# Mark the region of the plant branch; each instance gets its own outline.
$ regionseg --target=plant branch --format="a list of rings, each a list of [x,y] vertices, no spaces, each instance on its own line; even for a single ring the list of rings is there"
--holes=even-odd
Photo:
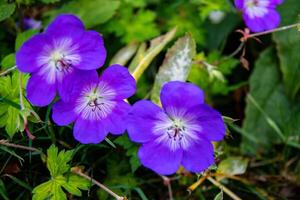
[[[2,145],[10,147],[22,149],[30,151],[34,151],[37,152],[42,153],[42,151],[36,148],[32,147],[25,146],[17,144],[9,143],[8,140],[0,140],[0,145]]]
[[[17,67],[18,66],[14,66],[10,68],[9,68],[6,70],[0,73],[0,76],[3,76],[16,69]]]
[[[243,200],[239,197],[229,189],[223,185],[222,184],[211,177],[207,177],[207,181],[208,180],[216,186],[222,190],[229,196],[234,200]]]
[[[249,38],[247,39],[259,36],[268,34],[276,32],[278,32],[286,30],[293,28],[298,27],[300,26],[300,23],[295,23],[297,24],[293,24],[277,28],[262,32],[251,34],[247,37]]]
[[[80,168],[76,167],[74,167],[70,170],[74,173],[86,179],[91,181],[94,184],[98,186],[102,189],[106,191],[108,193],[115,198],[117,199],[115,200],[127,200],[127,198],[126,197],[122,197],[118,195],[104,185],[97,181],[91,177],[81,172]]]
[[[169,199],[169,200],[173,200],[173,196],[171,184],[171,179],[169,177],[165,176],[161,176],[162,180],[163,178],[164,184],[168,187]]]

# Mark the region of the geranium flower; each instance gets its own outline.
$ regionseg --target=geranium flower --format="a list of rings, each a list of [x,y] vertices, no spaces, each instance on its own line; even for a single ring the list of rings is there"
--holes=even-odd
[[[24,29],[26,30],[29,29],[41,29],[42,27],[42,22],[38,20],[36,20],[33,18],[24,18],[22,22],[23,22],[22,24]]]
[[[192,172],[198,173],[208,168],[214,161],[214,151],[211,141],[218,141],[222,140],[225,134],[225,127],[221,114],[204,103],[204,96],[203,91],[193,84],[176,81],[165,84],[161,91],[160,98],[163,109],[151,102],[146,100],[139,101],[133,105],[129,115],[127,128],[130,139],[136,142],[143,143],[138,152],[138,156],[142,164],[146,167],[151,169],[159,174],[166,175],[175,173],[181,165],[186,169]]]
[[[269,30],[275,28],[279,25],[280,21],[280,16],[276,10],[276,6],[282,3],[284,1],[282,0],[235,0],[235,5],[237,9],[242,10],[243,14],[243,18],[247,26],[251,31],[255,32],[259,32]]]
[[[78,18],[73,15],[63,14],[65,15],[59,15],[48,27],[45,32],[34,36],[24,43],[16,55],[16,63],[19,70],[25,73],[32,73],[27,85],[27,97],[32,104],[38,106],[44,106],[49,104],[54,98],[57,91],[62,98],[68,100],[72,82],[81,78],[81,76],[88,76],[93,71],[83,71],[86,70],[95,70],[103,65],[106,57],[106,51],[103,42],[103,40],[99,33],[94,31],[86,31],[83,24]]]
[[[97,73],[95,73],[91,76],[83,78],[76,86],[71,95],[70,101],[66,101],[60,100],[54,104],[52,118],[55,123],[61,126],[67,125],[75,121],[73,132],[75,138],[82,143],[97,143],[102,141],[106,137],[109,132],[113,134],[122,134],[126,128],[125,118],[131,106],[123,100],[134,94],[136,89],[136,84],[134,79],[126,68],[119,65],[112,65],[105,70],[99,79]]]

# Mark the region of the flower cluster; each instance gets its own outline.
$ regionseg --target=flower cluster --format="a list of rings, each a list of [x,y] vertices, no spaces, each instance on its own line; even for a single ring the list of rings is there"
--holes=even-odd
[[[32,73],[27,85],[27,98],[35,106],[45,106],[51,103],[57,94],[61,97],[53,106],[52,119],[58,125],[63,126],[74,123],[73,133],[76,140],[82,143],[99,143],[110,133],[118,135],[123,133],[127,130],[131,140],[142,144],[138,152],[138,156],[142,164],[160,174],[171,174],[176,172],[181,164],[190,172],[201,172],[210,166],[214,161],[214,153],[212,141],[221,141],[225,134],[225,126],[221,115],[204,103],[204,92],[193,84],[177,81],[166,83],[162,88],[160,97],[163,109],[148,100],[137,101],[132,107],[125,100],[136,92],[136,83],[134,79],[126,68],[116,64],[108,67],[99,78],[96,69],[103,65],[106,57],[106,52],[102,38],[96,31],[86,31],[81,21],[73,15],[60,15],[49,25],[45,32],[37,35],[26,41],[17,53],[17,65],[19,70],[26,73]]]
[[[276,10],[276,6],[282,3],[284,1],[282,0],[235,0],[235,7],[243,12],[243,18],[246,24],[252,32],[259,32],[269,30],[275,28],[279,25],[280,21],[280,16]]]

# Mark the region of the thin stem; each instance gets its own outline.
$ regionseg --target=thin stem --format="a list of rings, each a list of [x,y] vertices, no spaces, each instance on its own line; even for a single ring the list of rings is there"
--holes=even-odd
[[[10,68],[9,68],[6,70],[0,73],[0,76],[3,76],[16,69],[17,67],[18,66],[14,66]]]
[[[91,177],[83,173],[82,173],[80,169],[76,167],[75,167],[71,169],[72,172],[86,179],[91,181],[94,184],[98,186],[102,189],[104,190],[112,196],[118,200],[127,200],[127,198],[126,197],[122,197],[118,195],[112,191],[104,185],[97,181]]]
[[[205,175],[203,176],[197,181],[188,187],[187,191],[190,193],[193,191],[206,180],[207,176],[208,175]]]
[[[24,105],[23,97],[22,88],[22,73],[19,73],[19,92],[20,104],[21,110],[24,110],[25,106]]]
[[[227,58],[231,58],[235,56],[241,51],[245,44],[244,42],[241,42],[237,49],[235,51],[225,58],[226,59]]]
[[[169,177],[165,176],[161,176],[164,182],[164,183],[168,188],[169,200],[173,200],[173,196],[171,184],[171,179]]]
[[[223,185],[222,184],[211,177],[207,177],[207,181],[208,180],[216,186],[222,190],[229,196],[234,200],[243,200],[235,194],[229,189]]]
[[[22,149],[26,150],[33,151],[37,152],[42,153],[41,150],[37,149],[37,148],[25,146],[16,144],[10,143],[6,140],[0,140],[0,145],[2,145],[10,147]]]
[[[259,36],[268,34],[276,32],[278,32],[293,28],[300,26],[300,23],[295,23],[297,24],[293,24],[277,28],[262,32],[251,34],[247,37],[250,38],[251,38]]]

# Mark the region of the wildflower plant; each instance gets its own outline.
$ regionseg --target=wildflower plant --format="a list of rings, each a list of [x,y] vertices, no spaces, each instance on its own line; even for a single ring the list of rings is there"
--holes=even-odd
[[[221,199],[229,197],[235,200],[244,199],[277,199],[286,189],[286,185],[297,188],[299,165],[296,153],[299,148],[299,96],[300,84],[299,61],[300,34],[294,28],[299,26],[300,5],[298,0],[226,0],[158,1],[76,0],[70,1],[36,0],[0,1],[0,160],[0,199],[12,199],[61,200],[78,198],[85,199],[109,199],[109,195],[117,200],[136,199]],[[265,51],[256,47],[262,43],[247,45],[250,40],[263,42]],[[240,12],[247,27],[244,32],[239,29],[241,24]],[[284,180],[288,183],[278,187],[277,180]],[[234,32],[242,33],[244,38],[235,38]],[[266,34],[267,41],[259,37]],[[268,178],[278,176],[274,182]],[[15,45],[10,44],[15,36]],[[191,193],[187,198],[186,189]],[[280,164],[272,167],[273,162]]]

